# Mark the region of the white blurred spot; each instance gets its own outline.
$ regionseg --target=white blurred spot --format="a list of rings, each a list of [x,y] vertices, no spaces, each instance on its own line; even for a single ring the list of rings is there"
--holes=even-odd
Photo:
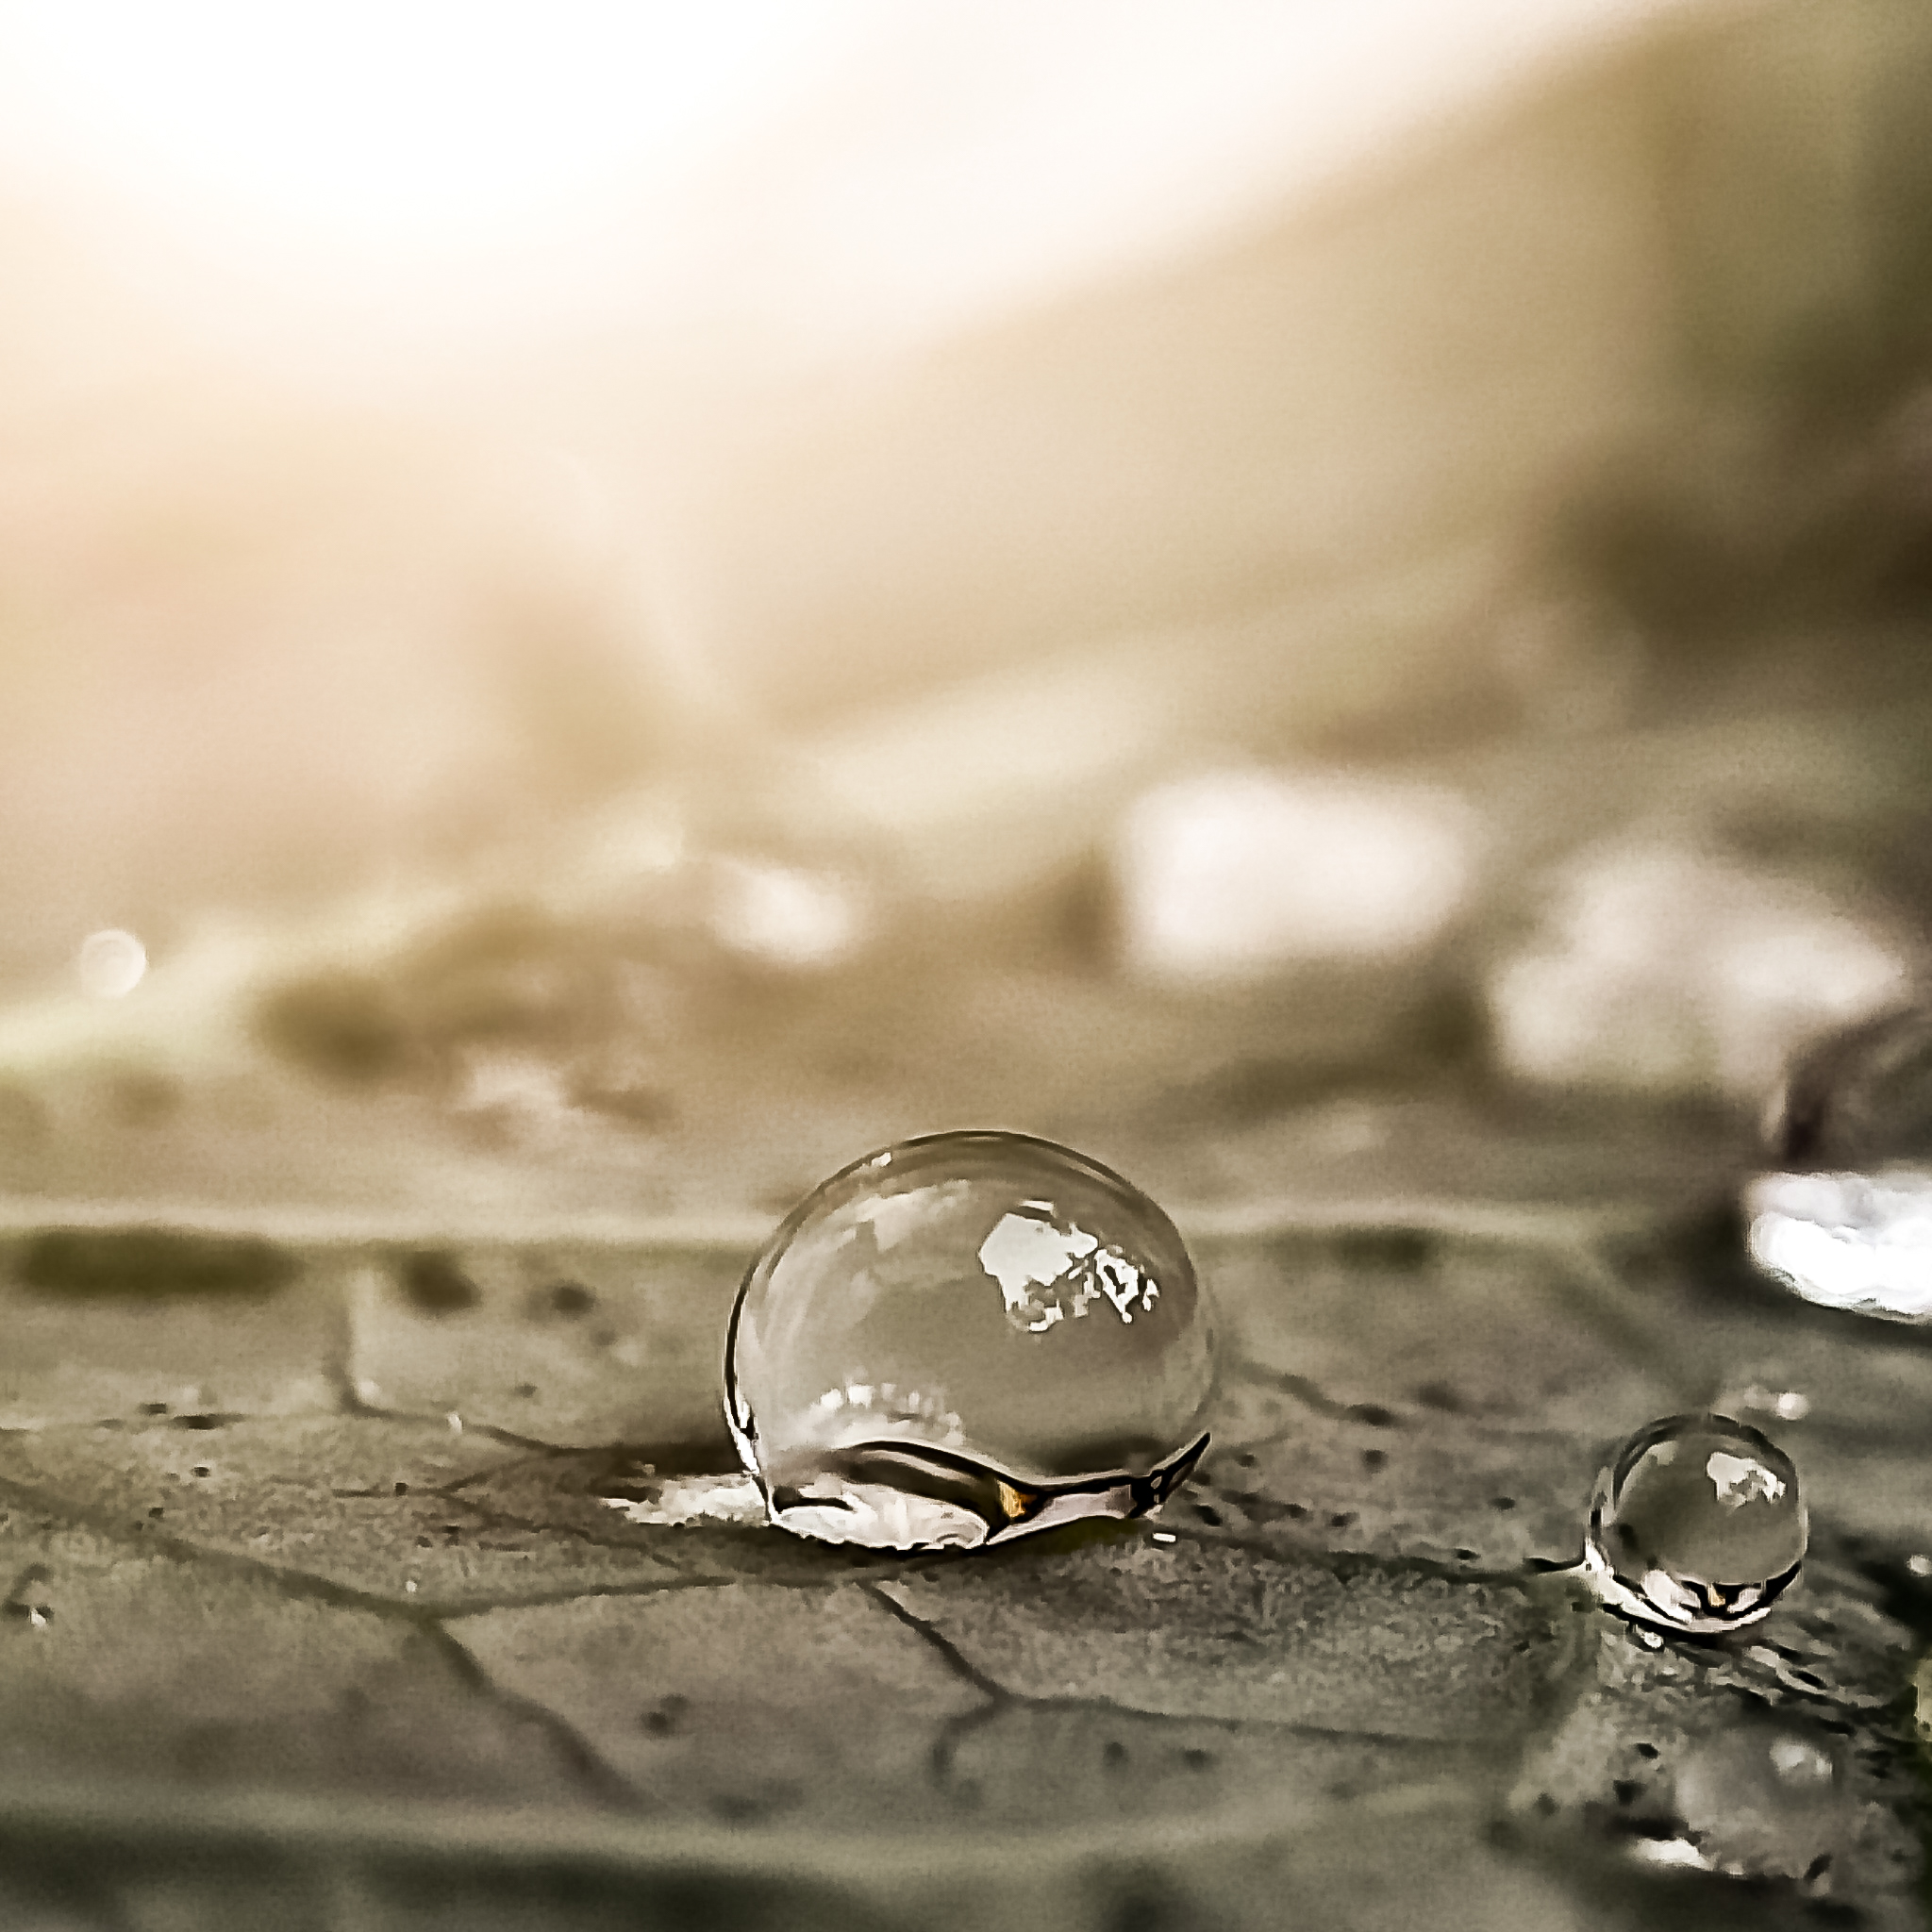
[[[1932,1557],[1923,1554],[1915,1554],[1907,1559],[1907,1568],[1914,1576],[1922,1578],[1932,1576]]]
[[[1801,1421],[1810,1412],[1810,1399],[1800,1391],[1770,1390],[1756,1382],[1743,1389],[1724,1394],[1715,1406],[1720,1411],[1727,1413],[1742,1410],[1770,1413],[1786,1422]]]
[[[767,964],[796,968],[821,968],[834,964],[854,950],[862,933],[863,920],[856,893],[844,882],[829,874],[777,865],[728,859],[718,866],[710,924],[715,936],[728,950]]]
[[[661,1525],[681,1525],[704,1521],[740,1525],[762,1524],[767,1518],[764,1499],[755,1481],[747,1476],[693,1476],[667,1479],[656,1485],[651,1494],[637,1498],[605,1496],[604,1506],[621,1513],[633,1523]]]
[[[77,971],[84,992],[98,998],[121,998],[132,991],[144,976],[149,963],[144,946],[133,934],[120,929],[106,929],[92,934],[83,941],[77,956]]]
[[[1630,1852],[1632,1857],[1645,1863],[1667,1867],[1678,1867],[1707,1871],[1715,1869],[1713,1863],[1690,1840],[1680,1838],[1666,1840],[1638,1839],[1631,1841]]]
[[[1790,1058],[1821,1036],[1895,1002],[1910,976],[1902,947],[1824,893],[1784,875],[1679,849],[1622,849],[1586,855],[1557,884],[1540,944],[1498,968],[1488,990],[1499,1053],[1511,1073],[1538,1082],[1656,1092],[1716,1092],[1755,1102],[1776,1081]]]
[[[1472,872],[1471,822],[1458,801],[1441,792],[1345,779],[1297,777],[1257,771],[1224,771],[1162,785],[1142,795],[1129,810],[1115,851],[1125,962],[1134,971],[1173,982],[1207,982],[1250,977],[1305,961],[1399,955],[1426,943],[1442,929],[1464,899]]]
[[[1769,1756],[1779,1778],[1789,1784],[1812,1784],[1830,1783],[1834,1774],[1834,1766],[1830,1757],[1812,1743],[1794,1736],[1774,1740],[1769,1747]]]
[[[1757,1265],[1810,1302],[1915,1323],[1932,1319],[1932,1174],[1900,1168],[1874,1175],[1852,1174],[1770,1174],[1757,1177],[1745,1191],[1749,1250]]]

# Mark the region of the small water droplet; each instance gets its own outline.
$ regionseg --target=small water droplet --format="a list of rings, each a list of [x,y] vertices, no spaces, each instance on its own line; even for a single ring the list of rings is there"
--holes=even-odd
[[[1211,1318],[1180,1238],[1158,1206],[1125,1181],[1072,1150],[1017,1134],[966,1131],[914,1140],[841,1170],[791,1213],[747,1275],[733,1312],[727,1350],[727,1419],[746,1469],[758,1479],[771,1522],[808,1537],[876,1547],[971,1547],[1084,1517],[1141,1515],[1162,1500],[1199,1457],[1213,1366]]]
[[[1715,1414],[1689,1414],[1657,1421],[1629,1439],[1598,1483],[1591,1508],[1583,1571],[1605,1603],[1643,1624],[1670,1632],[1715,1635],[1757,1622],[1797,1574],[1807,1542],[1807,1516],[1796,1469],[1783,1452],[1756,1430]]]
[[[141,941],[132,933],[120,929],[108,929],[92,933],[83,941],[76,958],[77,973],[84,991],[94,998],[119,999],[132,992],[145,975],[149,964],[146,951]]]
[[[1856,1829],[1855,1816],[1843,1791],[1838,1740],[1803,1720],[1783,1716],[1774,1719],[1746,1719],[1692,1742],[1679,1763],[1675,1779],[1675,1805],[1685,1826],[1716,1869],[1737,1877],[1798,1879],[1828,1869]]]

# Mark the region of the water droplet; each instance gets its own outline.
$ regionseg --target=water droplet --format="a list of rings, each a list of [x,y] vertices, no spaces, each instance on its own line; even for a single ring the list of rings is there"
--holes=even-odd
[[[80,946],[76,960],[77,973],[84,991],[96,998],[121,998],[131,992],[147,974],[148,955],[141,941],[132,933],[120,929],[108,929],[92,933]]]
[[[1713,1868],[1736,1876],[1801,1878],[1809,1872],[1827,1872],[1857,1828],[1843,1788],[1840,1740],[1803,1719],[1783,1715],[1774,1719],[1747,1719],[1693,1741],[1684,1754],[1675,1777],[1675,1805],[1680,1819]]]
[[[1744,1193],[1750,1254],[1761,1270],[1809,1301],[1889,1319],[1921,1323],[1932,1320],[1932,1006],[1894,1010],[1836,1037],[1795,1064],[1774,1100],[1765,1127],[1781,1170],[1757,1176]]]
[[[1758,1268],[1807,1301],[1884,1319],[1919,1324],[1932,1321],[1932,1172],[1894,1169],[1872,1175],[1854,1173],[1771,1174],[1754,1178],[1745,1191],[1748,1250]]]
[[[821,1540],[879,1547],[970,1547],[1084,1517],[1139,1515],[1163,1500],[1199,1457],[1213,1368],[1212,1320],[1179,1235],[1154,1202],[1107,1169],[1062,1146],[1015,1134],[962,1131],[913,1140],[845,1168],[793,1209],[751,1270],[737,1299],[727,1348],[727,1422],[774,1524]]]
[[[1707,1635],[1725,1632],[1758,1621],[1797,1574],[1807,1547],[1807,1523],[1797,1473],[1789,1457],[1757,1430],[1715,1414],[1689,1414],[1657,1421],[1629,1439],[1598,1483],[1591,1508],[1583,1571],[1605,1603],[1644,1624],[1667,1631]]]

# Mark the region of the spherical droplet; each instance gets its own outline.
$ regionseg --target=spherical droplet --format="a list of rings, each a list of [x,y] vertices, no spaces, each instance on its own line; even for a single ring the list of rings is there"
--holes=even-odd
[[[759,1482],[772,1522],[820,1540],[884,1547],[972,1546],[1088,1516],[1129,1517],[1155,1507],[1186,1474],[1205,1444],[1204,1419],[1213,1373],[1212,1318],[1174,1226],[1149,1198],[1094,1161],[1045,1141],[999,1132],[956,1132],[909,1141],[869,1157],[830,1178],[790,1214],[750,1271],[734,1307],[726,1354],[727,1418],[746,1467]]]
[[[75,963],[83,991],[96,998],[121,998],[132,991],[145,974],[148,964],[146,950],[135,934],[120,929],[106,929],[92,933],[82,942]]]
[[[1797,1574],[1807,1544],[1807,1516],[1796,1469],[1787,1456],[1755,1429],[1715,1414],[1688,1414],[1657,1421],[1631,1438],[1600,1479],[1592,1501],[1584,1569],[1605,1603],[1647,1624],[1672,1632],[1716,1635],[1757,1621]]]
[[[1762,1272],[1809,1301],[1887,1319],[1921,1323],[1932,1320],[1932,1006],[1896,1009],[1833,1038],[1794,1065],[1774,1100],[1765,1126],[1778,1170],[1754,1177],[1743,1195],[1750,1254]]]

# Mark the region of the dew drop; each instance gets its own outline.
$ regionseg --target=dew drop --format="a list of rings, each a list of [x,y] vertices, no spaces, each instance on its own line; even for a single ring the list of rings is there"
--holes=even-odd
[[[1632,1437],[1599,1479],[1591,1508],[1583,1571],[1605,1604],[1655,1629],[1700,1635],[1719,1634],[1757,1622],[1798,1573],[1807,1543],[1807,1515],[1796,1469],[1785,1454],[1756,1430],[1722,1415],[1690,1413],[1657,1421]]]
[[[1213,1369],[1212,1318],[1178,1233],[1152,1200],[1097,1163],[1046,1141],[1003,1132],[956,1132],[909,1141],[844,1168],[792,1210],[751,1269],[733,1310],[726,1357],[727,1423],[773,1524],[821,1541],[893,1548],[972,1547],[1086,1517],[1132,1517],[1158,1506],[1199,1457]]]
[[[130,932],[115,928],[93,932],[83,941],[76,958],[76,967],[83,991],[95,998],[115,999],[125,997],[138,986],[148,970],[148,956],[142,942]]]
[[[1750,1255],[1763,1272],[1808,1301],[1896,1321],[1932,1323],[1932,1005],[1898,1008],[1826,1041],[1792,1067],[1766,1119],[1767,1137],[1778,1168],[1753,1179],[1744,1201]]]

